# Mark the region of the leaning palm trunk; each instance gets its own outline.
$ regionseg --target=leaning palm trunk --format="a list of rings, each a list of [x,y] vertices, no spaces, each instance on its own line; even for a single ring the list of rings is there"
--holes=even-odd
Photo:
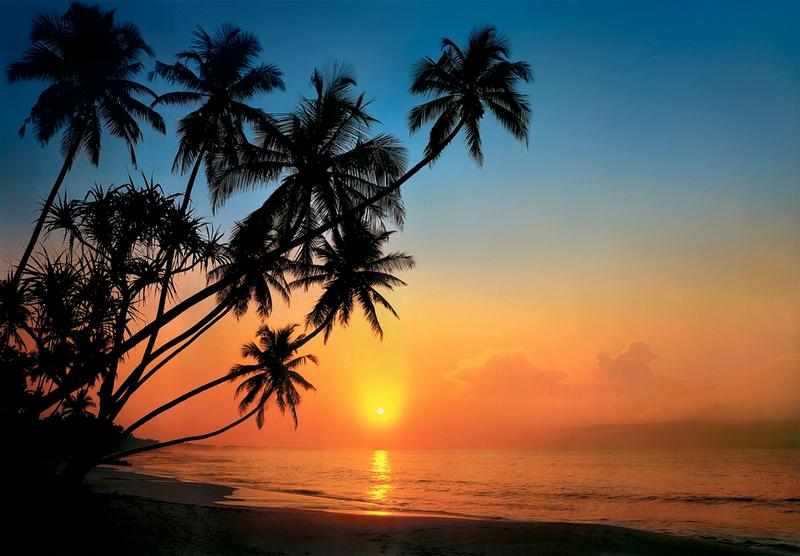
[[[231,380],[250,371],[252,369],[243,369],[241,373],[233,374],[227,374],[211,381],[192,390],[157,408],[141,418],[126,429],[122,434],[126,436],[130,435],[136,430],[149,421],[166,411],[194,397],[215,387]]]
[[[145,446],[108,455],[99,463],[113,463],[121,458],[126,457],[140,453],[172,446],[183,443],[204,440],[221,434],[237,426],[253,417],[260,409],[261,409],[258,405],[242,417],[223,427],[214,431],[205,434],[190,436]]]
[[[74,161],[79,145],[75,144],[70,149],[65,158],[61,169],[42,208],[41,212],[26,248],[15,271],[13,279],[14,283],[18,283],[27,266],[28,261],[36,245],[49,213],[64,180]]]
[[[235,373],[230,373],[208,382],[182,395],[150,412],[128,427],[123,433],[124,437],[130,435],[136,430],[149,421],[168,410],[194,397],[215,387],[245,374],[253,370],[252,366],[245,366]],[[312,332],[297,343],[296,348],[298,349],[309,342],[328,326],[335,316],[335,312],[331,312],[328,318]]]

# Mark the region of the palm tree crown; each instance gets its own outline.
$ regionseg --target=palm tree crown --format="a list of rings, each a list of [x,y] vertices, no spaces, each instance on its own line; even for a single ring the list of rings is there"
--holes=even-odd
[[[518,92],[517,83],[532,81],[531,67],[524,61],[509,62],[510,51],[506,40],[492,26],[473,29],[464,50],[448,38],[442,41],[442,53],[437,61],[426,56],[415,65],[410,89],[412,93],[427,96],[430,100],[413,108],[409,116],[409,125],[413,133],[428,122],[434,120],[425,154],[438,156],[463,126],[465,139],[470,155],[480,166],[483,162],[479,124],[487,108],[515,138],[527,142],[531,108],[526,96]]]
[[[266,408],[270,398],[274,397],[275,404],[283,413],[288,407],[297,427],[298,421],[296,407],[301,402],[301,393],[296,389],[298,385],[305,390],[316,388],[295,370],[307,362],[318,364],[316,357],[310,354],[304,355],[296,355],[297,350],[305,343],[305,336],[301,334],[294,338],[292,336],[297,324],[275,330],[263,325],[257,332],[259,343],[250,342],[242,347],[243,356],[255,359],[257,363],[250,365],[237,365],[232,368],[230,373],[232,381],[244,374],[250,374],[238,387],[236,391],[237,396],[243,395],[238,408],[243,413],[254,404],[256,409],[256,423],[259,429],[263,426]]]
[[[323,292],[306,319],[307,326],[324,327],[326,342],[333,329],[337,316],[340,325],[345,326],[349,323],[355,302],[359,304],[374,333],[382,338],[383,331],[378,318],[375,304],[382,306],[397,318],[397,313],[377,288],[381,287],[390,290],[407,284],[391,273],[411,269],[414,265],[414,259],[406,253],[398,252],[384,254],[384,247],[393,232],[385,231],[375,232],[358,222],[348,221],[340,228],[336,228],[329,239],[325,239],[314,252],[320,262],[307,269],[306,275],[294,281],[292,286],[307,288],[316,285],[322,286]]]
[[[205,158],[207,175],[210,175],[210,161],[219,156],[230,163],[237,161],[239,144],[246,142],[244,123],[257,123],[266,117],[263,112],[245,103],[254,96],[285,87],[278,68],[270,64],[256,64],[255,59],[262,50],[257,37],[228,24],[221,26],[212,37],[199,26],[194,30],[191,50],[179,53],[174,64],[157,63],[155,73],[172,84],[179,84],[187,90],[166,93],[158,97],[154,104],[183,105],[200,105],[180,120],[178,128],[180,146],[173,165],[173,170],[186,171],[199,156]]]
[[[89,394],[87,389],[83,389],[76,394],[67,398],[64,403],[64,407],[61,413],[64,418],[86,418],[92,416],[91,409],[97,406],[93,399]]]
[[[212,195],[219,204],[235,192],[265,182],[279,180],[279,185],[266,202],[242,223],[242,232],[253,238],[260,238],[270,230],[278,230],[281,241],[290,242],[296,235],[306,233],[380,191],[401,174],[406,163],[405,152],[396,138],[385,134],[369,136],[370,126],[377,121],[366,112],[368,103],[363,94],[354,94],[355,80],[347,66],[336,66],[327,72],[314,71],[311,81],[316,96],[303,99],[292,113],[263,122],[258,127],[258,146],[245,147],[241,164],[219,172],[212,186]],[[367,216],[376,220],[388,218],[400,224],[405,214],[399,192],[368,208]],[[313,241],[301,249],[300,258],[309,263]]]
[[[9,65],[8,78],[11,83],[23,80],[34,80],[49,83],[32,108],[20,131],[22,135],[28,122],[33,125],[39,142],[46,144],[60,129],[65,128],[60,148],[70,166],[80,149],[85,151],[93,165],[98,165],[101,147],[101,130],[104,125],[109,133],[122,139],[128,146],[132,162],[136,163],[134,146],[143,137],[135,118],[143,119],[160,132],[165,133],[164,120],[150,107],[136,99],[135,95],[157,96],[150,89],[132,80],[142,69],[140,55],[154,55],[133,24],[114,22],[114,11],[103,11],[99,7],[73,3],[63,16],[39,15],[33,24],[30,38],[33,44],[24,54],[22,59]]]

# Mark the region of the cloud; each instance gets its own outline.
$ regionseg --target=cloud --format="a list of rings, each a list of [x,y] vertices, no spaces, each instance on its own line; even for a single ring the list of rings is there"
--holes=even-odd
[[[496,398],[531,398],[556,395],[564,395],[568,387],[563,383],[565,376],[562,372],[544,370],[537,367],[531,362],[526,354],[518,352],[495,353],[477,360],[461,364],[456,370],[445,375],[451,380],[464,386],[467,393]]]
[[[736,373],[731,372],[724,379],[714,374],[683,379],[676,376],[678,369],[662,362],[646,342],[632,342],[618,352],[610,351],[599,353],[594,361],[587,359],[583,368],[551,370],[539,364],[524,350],[486,353],[481,357],[463,361],[452,371],[444,375],[453,385],[439,396],[449,395],[447,408],[459,407],[458,411],[447,410],[450,414],[471,415],[470,428],[497,432],[500,425],[507,436],[516,434],[521,438],[531,438],[549,427],[609,424],[655,423],[690,419],[711,422],[751,420],[792,419],[800,415],[799,358],[789,355],[763,365],[744,366]],[[715,353],[707,353],[709,359],[713,360]],[[464,424],[461,416],[458,427]]]
[[[596,367],[599,380],[611,387],[620,395],[672,394],[684,388],[684,381],[655,373],[651,370],[651,364],[658,358],[644,342],[634,342],[625,347],[621,352],[615,355],[600,353],[597,359]]]
[[[800,353],[789,353],[787,354],[783,354],[776,357],[774,361],[781,362],[800,362]]]

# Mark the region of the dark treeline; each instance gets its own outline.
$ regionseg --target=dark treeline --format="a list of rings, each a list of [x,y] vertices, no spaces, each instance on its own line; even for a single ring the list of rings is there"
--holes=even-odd
[[[285,86],[278,66],[260,62],[261,49],[256,36],[226,24],[212,33],[197,27],[187,49],[170,62],[151,61],[153,53],[134,24],[115,22],[113,11],[75,3],[63,14],[38,16],[32,24],[30,46],[8,69],[8,81],[35,80],[44,85],[19,133],[31,128],[42,145],[60,134],[63,162],[20,261],[0,283],[0,429],[5,471],[41,484],[78,484],[95,465],[186,441],[209,438],[252,418],[261,428],[269,402],[296,418],[302,392],[314,387],[299,373],[315,356],[301,353],[315,337],[327,342],[335,325],[347,326],[358,306],[377,336],[382,336],[379,310],[397,315],[384,294],[405,283],[394,274],[414,266],[410,255],[388,250],[390,235],[404,223],[400,187],[426,166],[433,165],[458,135],[462,135],[472,159],[482,164],[480,123],[490,113],[516,138],[527,142],[531,107],[517,86],[532,79],[527,63],[511,61],[507,41],[491,26],[474,29],[463,47],[445,38],[438,56],[414,64],[410,91],[424,100],[410,111],[408,122],[412,132],[429,126],[429,141],[421,159],[409,167],[405,149],[397,138],[374,130],[377,124],[347,65],[311,72],[311,93],[286,114],[272,115],[255,106],[261,97]],[[116,422],[127,402],[156,372],[168,372],[172,360],[226,316],[240,317],[252,309],[266,322],[243,348],[244,361],[147,414],[126,429]],[[165,134],[167,126],[156,110],[166,104],[187,110],[174,130],[177,141],[173,170],[187,176],[182,194],[168,194],[151,179],[126,177],[122,184],[93,187],[84,198],[70,199],[58,193],[75,160],[84,154],[94,166],[100,165],[102,136],[111,135],[127,143],[133,163],[143,124]],[[230,381],[236,382],[241,417],[217,430],[131,448],[131,436],[139,427],[196,395]],[[242,190],[271,184],[263,204],[227,231],[218,230],[211,219],[195,213],[191,201],[201,171],[215,208]],[[287,301],[298,287],[319,294],[303,325],[273,326],[267,322],[276,299]],[[180,277],[200,271],[207,276],[207,286],[180,299],[175,292]],[[164,329],[179,316],[200,305],[208,311],[184,330]],[[153,86],[168,89],[162,95],[137,80],[149,76]]]

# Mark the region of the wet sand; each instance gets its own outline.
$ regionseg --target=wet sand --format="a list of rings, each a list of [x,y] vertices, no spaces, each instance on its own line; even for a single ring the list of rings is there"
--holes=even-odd
[[[620,555],[757,554],[798,554],[789,546],[761,547],[660,534],[604,525],[466,519],[423,516],[358,514],[290,509],[253,508],[217,503],[234,492],[227,486],[185,482],[145,476],[109,468],[94,470],[89,479],[90,489],[108,503],[108,534],[117,541],[114,554],[227,555],[292,555],[319,554],[342,555],[512,555],[525,554],[548,555],[584,554]]]

